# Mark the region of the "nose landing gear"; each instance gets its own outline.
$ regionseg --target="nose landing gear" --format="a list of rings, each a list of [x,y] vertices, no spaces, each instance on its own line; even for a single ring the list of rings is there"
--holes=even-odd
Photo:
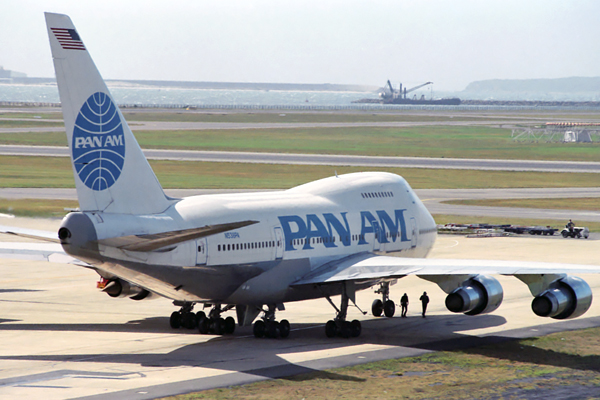
[[[382,312],[386,317],[391,318],[395,315],[395,303],[389,299],[389,291],[390,282],[382,282],[379,289],[374,292],[378,294],[381,294],[382,298],[381,300],[379,299],[374,300],[372,304],[372,314],[377,317],[381,316]]]

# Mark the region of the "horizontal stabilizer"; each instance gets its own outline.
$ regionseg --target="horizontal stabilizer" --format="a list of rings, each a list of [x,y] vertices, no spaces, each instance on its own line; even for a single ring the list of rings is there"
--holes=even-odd
[[[183,242],[213,235],[231,230],[240,228],[258,223],[259,221],[248,220],[237,222],[212,225],[207,225],[203,227],[176,231],[172,231],[154,234],[140,235],[133,235],[104,239],[98,241],[99,244],[117,248],[124,250],[142,252],[152,251],[172,245]]]
[[[43,231],[39,230],[29,229],[14,227],[4,226],[0,226],[0,233],[8,234],[26,238],[39,240],[48,242],[57,243],[61,243],[56,232]]]

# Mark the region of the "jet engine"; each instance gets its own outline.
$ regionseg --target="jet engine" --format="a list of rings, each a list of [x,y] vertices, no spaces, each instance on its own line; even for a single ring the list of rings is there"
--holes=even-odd
[[[499,282],[494,278],[484,275],[477,275],[463,282],[461,287],[457,288],[448,295],[445,301],[447,309],[452,312],[461,312],[467,315],[476,315],[484,313],[489,313],[497,309],[500,305],[503,299],[503,289]]]
[[[105,292],[111,297],[115,298],[122,297],[128,297],[133,300],[146,300],[152,298],[152,293],[147,290],[137,286],[133,285],[126,281],[119,279],[114,279],[109,282],[103,290]]]
[[[565,319],[578,317],[585,313],[591,305],[592,299],[592,292],[588,284],[580,278],[573,276],[566,276],[566,277],[555,281],[550,284],[549,288],[533,299],[532,304],[532,309],[535,314],[542,317],[550,317],[556,319]]]

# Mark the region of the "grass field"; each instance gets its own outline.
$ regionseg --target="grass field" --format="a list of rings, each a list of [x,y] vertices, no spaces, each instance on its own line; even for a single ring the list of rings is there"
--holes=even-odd
[[[224,163],[166,161],[151,161],[150,163],[163,187],[168,188],[206,188],[285,189],[314,180],[343,173],[378,170],[391,172],[403,176],[414,189],[429,188],[469,188],[570,187],[596,187],[600,185],[598,174],[585,174],[518,172],[432,169],[340,167],[324,166]],[[74,187],[74,180],[69,158],[0,156],[0,187],[42,187],[63,188]]]
[[[271,152],[296,153],[368,155],[375,156],[398,156],[466,158],[513,159],[592,161],[600,161],[600,151],[597,144],[527,143],[513,142],[510,137],[510,130],[490,127],[448,126],[429,126],[425,127],[390,128],[360,127],[350,128],[251,129],[180,131],[135,131],[136,137],[142,148],[155,148],[201,150]],[[66,146],[66,138],[63,132],[33,133],[0,133],[0,144],[45,145]]]
[[[600,394],[600,327],[579,331],[563,332],[542,337],[504,342],[457,351],[443,351],[410,358],[395,359],[331,370],[314,372],[282,379],[276,379],[240,386],[217,389],[167,398],[173,400],[212,399],[220,400],[237,399],[406,399],[466,399],[579,398],[598,398]]]

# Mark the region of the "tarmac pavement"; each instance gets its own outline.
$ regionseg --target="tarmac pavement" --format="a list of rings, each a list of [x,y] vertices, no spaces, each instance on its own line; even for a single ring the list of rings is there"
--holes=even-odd
[[[144,399],[248,382],[389,358],[411,356],[444,349],[450,350],[478,344],[600,325],[600,303],[595,302],[583,317],[568,321],[557,321],[536,317],[529,308],[532,298],[526,286],[513,277],[497,277],[505,289],[504,304],[493,313],[474,317],[449,313],[444,306],[445,295],[435,284],[412,277],[401,279],[391,289],[395,302],[406,291],[410,300],[408,318],[374,318],[369,314],[364,316],[354,307],[349,308],[349,318],[362,320],[363,334],[357,339],[325,338],[324,323],[334,316],[334,311],[324,299],[286,304],[286,310],[278,313],[278,319],[287,318],[293,326],[289,339],[254,339],[251,327],[238,328],[233,336],[200,335],[194,331],[172,330],[167,318],[176,308],[166,299],[136,302],[128,299],[113,299],[94,287],[98,276],[92,271],[72,265],[2,259],[0,266],[0,399],[25,398],[62,399],[66,398],[129,399]],[[598,241],[570,240],[560,241],[534,237],[471,238],[441,235],[430,256],[438,258],[506,259],[596,264],[600,258]],[[13,218],[0,223],[56,231],[59,220]],[[371,289],[357,293],[357,304],[366,311],[377,296]],[[431,300],[426,318],[421,318],[418,297],[426,290]],[[600,275],[583,276],[596,294],[600,293]],[[330,379],[351,379],[343,374],[330,373]],[[3,236],[2,241],[23,239]]]

